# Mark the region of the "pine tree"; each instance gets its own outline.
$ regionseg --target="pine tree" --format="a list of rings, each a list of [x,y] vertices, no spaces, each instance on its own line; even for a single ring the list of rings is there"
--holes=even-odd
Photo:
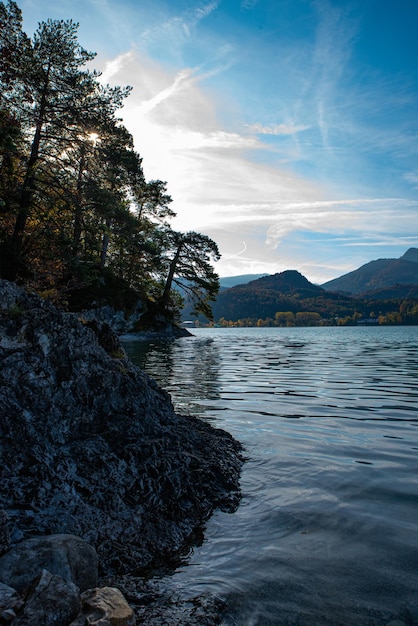
[[[1,84],[7,86],[2,99],[2,106],[18,118],[27,135],[31,135],[23,162],[23,172],[13,231],[10,238],[11,263],[9,269],[9,277],[15,278],[22,269],[25,233],[35,205],[45,192],[53,161],[57,161],[66,150],[78,143],[83,134],[95,131],[96,126],[106,123],[120,106],[129,89],[102,87],[98,80],[99,74],[86,69],[85,65],[95,57],[94,53],[87,52],[77,41],[78,24],[70,20],[48,20],[40,24],[31,41],[21,31],[21,15],[15,3],[9,1],[7,7],[1,2],[1,54],[3,59],[0,78]]]
[[[167,273],[163,290],[160,301],[160,306],[168,312],[171,302],[171,295],[173,283],[183,290],[194,303],[193,314],[201,313],[212,319],[210,304],[216,296],[219,290],[219,279],[212,266],[212,261],[218,261],[220,256],[217,244],[207,236],[193,231],[182,233],[172,231],[167,234],[171,247],[166,259]]]
[[[94,288],[99,286],[104,298],[112,283],[112,295],[127,290],[149,304],[149,310],[169,321],[174,321],[182,307],[179,289],[194,301],[196,312],[203,312],[210,318],[210,306],[219,288],[218,278],[210,262],[219,259],[218,247],[209,237],[194,232],[177,233],[167,223],[175,216],[165,182],[158,180],[145,181],[141,156],[135,151],[132,136],[116,116],[131,88],[102,86],[99,73],[86,68],[96,55],[80,46],[77,37],[78,25],[71,20],[48,20],[41,23],[31,39],[23,32],[21,11],[13,0],[0,1],[0,277],[24,281],[39,290],[59,292],[61,299],[84,289],[87,301],[93,299]]]

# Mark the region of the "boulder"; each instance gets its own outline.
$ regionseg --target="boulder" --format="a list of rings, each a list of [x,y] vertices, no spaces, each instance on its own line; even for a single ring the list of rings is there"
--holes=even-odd
[[[98,577],[98,558],[95,549],[80,538],[72,535],[63,534],[31,538],[21,542],[0,558],[0,580],[6,583],[20,592],[24,591],[43,570],[47,570],[51,573],[73,583],[82,591],[97,585]]]
[[[11,622],[16,616],[16,612],[20,610],[24,603],[22,598],[15,589],[0,582],[0,624]]]
[[[133,610],[128,604],[122,594],[118,589],[111,587],[105,587],[89,590],[82,595],[83,604],[81,613],[76,620],[72,622],[70,626],[83,626],[87,624],[90,626],[134,626],[136,622]]]
[[[44,569],[35,581],[28,594],[22,612],[13,621],[13,626],[33,626],[37,625],[48,626],[66,626],[79,614],[80,608],[80,600],[78,588],[71,582],[63,579],[59,576],[53,575]]]

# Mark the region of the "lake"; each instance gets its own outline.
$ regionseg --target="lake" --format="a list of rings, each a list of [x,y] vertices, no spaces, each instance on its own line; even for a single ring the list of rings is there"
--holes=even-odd
[[[185,594],[211,592],[228,601],[222,626],[248,626],[289,625],[296,626],[382,625],[396,619],[408,624],[418,623],[418,327],[335,327],[327,328],[221,328],[192,330],[193,337],[164,342],[125,342],[130,357],[171,393],[177,412],[197,415],[228,431],[244,445],[247,458],[242,474],[242,502],[235,514],[216,513],[207,523],[205,538],[173,576],[173,583]]]

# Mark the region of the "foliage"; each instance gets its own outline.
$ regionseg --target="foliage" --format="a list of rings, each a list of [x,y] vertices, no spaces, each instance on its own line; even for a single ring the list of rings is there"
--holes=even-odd
[[[418,324],[418,298],[378,299],[355,298],[327,291],[311,283],[296,272],[285,272],[273,276],[264,277],[246,284],[233,287],[220,292],[213,306],[215,323],[221,326],[274,326],[283,327],[304,326],[382,324]]]
[[[167,223],[175,214],[170,207],[171,199],[165,182],[158,180],[145,181],[140,155],[134,150],[132,137],[116,115],[131,88],[102,85],[99,74],[86,66],[96,56],[79,45],[77,37],[78,25],[71,20],[48,20],[41,23],[31,39],[23,32],[21,11],[13,0],[0,3],[0,276],[25,283],[41,292],[53,294],[55,299],[74,308],[106,302],[130,302],[136,297],[174,319],[181,308],[181,299],[171,288],[180,278],[184,278],[195,299],[196,308],[210,315],[210,302],[218,290],[218,279],[209,261],[219,258],[216,244],[199,233],[176,234]]]

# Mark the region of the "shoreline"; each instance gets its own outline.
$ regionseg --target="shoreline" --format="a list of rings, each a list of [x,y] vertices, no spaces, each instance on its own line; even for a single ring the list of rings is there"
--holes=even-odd
[[[157,563],[168,563],[201,534],[206,521],[216,509],[232,513],[238,507],[241,495],[239,481],[243,462],[242,447],[230,434],[195,417],[175,413],[169,395],[128,359],[118,338],[101,322],[81,322],[72,314],[64,313],[51,304],[7,281],[0,281],[0,439],[0,454],[3,464],[3,476],[0,486],[0,564],[10,550],[31,538],[64,534],[78,537],[98,551],[99,581],[120,580],[132,596],[137,612],[144,611],[144,593],[132,593],[132,582],[139,572],[150,572]],[[173,604],[158,590],[150,600],[149,610],[161,616]],[[154,332],[137,335],[137,340],[173,337]],[[213,599],[209,623],[215,623],[213,610],[220,611],[220,604]],[[7,577],[7,567],[0,582],[13,588],[13,577]],[[177,622],[205,624],[200,617],[196,622]]]

